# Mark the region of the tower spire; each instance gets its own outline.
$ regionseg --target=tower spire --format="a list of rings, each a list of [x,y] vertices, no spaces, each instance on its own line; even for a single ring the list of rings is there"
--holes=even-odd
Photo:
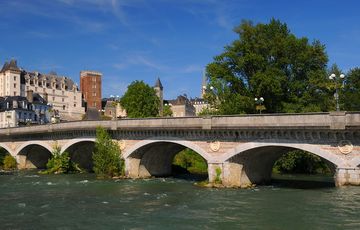
[[[206,70],[204,68],[203,72],[202,81],[201,89],[201,93],[200,98],[204,98],[205,92],[206,94],[207,81],[208,79],[206,74]]]

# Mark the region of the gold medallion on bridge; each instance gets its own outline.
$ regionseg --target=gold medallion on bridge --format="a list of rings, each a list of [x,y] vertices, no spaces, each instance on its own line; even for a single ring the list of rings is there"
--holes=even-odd
[[[13,141],[9,146],[12,151],[15,151],[17,147],[17,143],[16,145]]]
[[[340,152],[346,155],[347,154],[351,153],[353,149],[353,146],[351,142],[347,140],[343,140],[338,143],[338,148]]]
[[[219,151],[220,147],[220,142],[218,141],[212,141],[211,143],[210,141],[209,147],[210,145],[210,149],[214,152],[215,152]]]
[[[118,144],[121,151],[122,151],[126,148],[126,144],[125,140],[118,140]]]

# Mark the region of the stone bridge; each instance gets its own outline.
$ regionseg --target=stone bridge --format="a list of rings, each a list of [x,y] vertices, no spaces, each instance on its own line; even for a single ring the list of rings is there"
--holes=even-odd
[[[16,158],[19,168],[44,168],[51,154],[54,143],[60,145],[63,151],[69,152],[72,160],[87,168],[92,168],[91,158],[94,145],[96,127],[101,126],[105,128],[119,144],[125,163],[127,177],[136,178],[143,178],[153,176],[166,176],[171,174],[171,166],[173,158],[178,152],[186,148],[192,149],[202,156],[208,163],[208,174],[210,183],[220,178],[224,186],[246,186],[253,183],[267,183],[271,178],[271,173],[274,162],[283,154],[293,149],[305,150],[324,159],[333,171],[336,185],[360,185],[360,112],[335,112],[331,113],[281,114],[226,116],[140,119],[125,119],[110,121],[84,121],[4,129],[0,129],[0,145]]]

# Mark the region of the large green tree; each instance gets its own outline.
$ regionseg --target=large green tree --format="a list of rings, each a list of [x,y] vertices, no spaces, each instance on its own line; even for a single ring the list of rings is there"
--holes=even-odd
[[[96,174],[98,178],[110,178],[115,176],[119,176],[124,174],[124,163],[121,157],[121,152],[119,147],[116,141],[113,141],[111,137],[107,131],[101,127],[96,128],[96,138],[94,151],[92,156],[94,165],[93,169]]]
[[[266,112],[295,112],[328,111],[328,103],[323,103],[328,94],[326,67],[328,60],[324,45],[316,40],[311,43],[306,37],[298,38],[292,34],[285,23],[273,19],[267,24],[260,23],[255,25],[250,21],[244,21],[234,30],[240,37],[231,44],[225,47],[223,53],[215,57],[213,62],[207,65],[207,74],[209,78],[209,84],[206,97],[214,108],[222,114],[251,113],[255,111],[254,97],[265,97],[265,102]]]
[[[156,94],[155,90],[148,85],[141,81],[133,81],[128,87],[127,91],[120,100],[121,105],[127,112],[127,116],[131,118],[155,117],[159,115],[159,99]]]
[[[344,105],[343,109],[349,111],[360,111],[360,68],[354,68],[349,71],[346,75],[344,87],[344,92],[340,92],[343,94],[340,94],[340,99],[343,105]]]

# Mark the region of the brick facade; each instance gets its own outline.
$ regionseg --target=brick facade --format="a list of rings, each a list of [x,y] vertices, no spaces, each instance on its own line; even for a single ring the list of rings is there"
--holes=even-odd
[[[102,99],[101,90],[102,73],[93,71],[81,71],[80,74],[80,88],[83,94],[85,100],[87,104],[87,108],[95,108],[99,110],[101,110],[102,109],[101,104],[101,97]]]

